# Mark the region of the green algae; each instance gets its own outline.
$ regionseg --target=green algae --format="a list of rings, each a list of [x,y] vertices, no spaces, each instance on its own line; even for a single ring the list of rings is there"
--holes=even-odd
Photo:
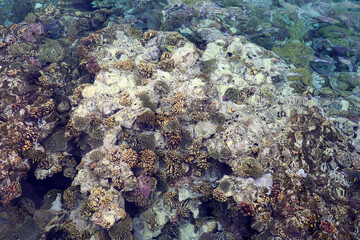
[[[307,67],[309,66],[309,62],[314,59],[313,50],[304,43],[299,41],[293,41],[288,43],[281,47],[276,46],[272,48],[273,51],[281,57],[287,59],[297,66],[300,67]]]
[[[288,80],[293,82],[296,81],[300,81],[307,86],[311,86],[311,82],[312,76],[311,72],[308,69],[304,68],[294,68],[289,71],[289,75],[287,77]]]

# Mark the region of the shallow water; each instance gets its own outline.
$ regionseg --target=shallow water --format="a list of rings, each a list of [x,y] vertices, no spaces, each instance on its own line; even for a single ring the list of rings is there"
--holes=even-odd
[[[360,1],[255,0],[220,0],[206,1],[178,0],[136,1],[46,0],[40,1],[0,0],[0,186],[0,235],[5,239],[270,239],[359,239],[360,113]]]

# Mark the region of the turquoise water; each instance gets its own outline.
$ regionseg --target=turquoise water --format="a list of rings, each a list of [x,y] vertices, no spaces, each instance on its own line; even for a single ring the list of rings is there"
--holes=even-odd
[[[42,0],[0,0],[0,186],[0,238],[7,239],[240,239],[359,239],[360,181],[360,1],[254,0],[209,0],[205,1],[177,0],[117,0]]]

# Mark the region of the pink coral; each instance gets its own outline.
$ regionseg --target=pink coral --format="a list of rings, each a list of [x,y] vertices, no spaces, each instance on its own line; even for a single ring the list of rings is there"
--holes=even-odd
[[[335,229],[334,225],[330,222],[328,221],[322,221],[321,224],[322,230],[327,232],[332,233]]]
[[[38,41],[34,38],[34,35],[38,35],[37,36],[44,34],[44,29],[43,25],[39,24],[31,24],[27,27],[26,31],[23,34],[24,39],[29,42],[34,42]]]
[[[254,211],[252,204],[250,203],[246,203],[242,201],[237,204],[237,206],[239,211],[245,216],[251,216],[253,213],[253,209]]]
[[[42,66],[39,59],[38,58],[30,57],[29,60],[30,64],[31,64],[37,67],[41,68]]]

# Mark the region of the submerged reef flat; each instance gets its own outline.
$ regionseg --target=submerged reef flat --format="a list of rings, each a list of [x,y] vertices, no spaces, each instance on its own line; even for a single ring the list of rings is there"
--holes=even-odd
[[[304,239],[359,239],[360,215],[360,155],[358,51],[354,50],[359,33],[351,30],[358,21],[345,14],[348,8],[357,9],[357,5],[346,2],[336,10],[350,29],[345,31],[336,16],[325,18],[318,14],[320,6],[327,13],[332,6],[339,7],[340,3],[295,1],[210,1],[63,1],[38,1],[33,13],[26,14],[25,21],[0,28],[0,239],[152,240],[177,239],[181,240]],[[349,41],[346,46],[339,40],[339,34],[347,35]],[[314,20],[328,25],[308,25]],[[276,5],[270,14],[266,7]],[[259,23],[261,16],[270,22]],[[316,41],[325,37],[332,41]],[[314,12],[304,11],[314,6]],[[274,34],[267,40],[263,37]]]
[[[348,191],[354,191],[358,182],[354,177],[359,169],[359,156],[351,143],[354,139],[343,134],[320,110],[318,100],[292,94],[291,83],[283,78],[291,69],[286,63],[271,52],[249,42],[242,37],[226,37],[210,42],[203,51],[177,33],[152,31],[144,32],[142,38],[133,37],[129,25],[116,25],[99,34],[102,41],[92,47],[90,52],[91,56],[96,57],[101,70],[96,74],[94,83],[82,88],[77,104],[73,106],[68,130],[71,136],[89,136],[78,142],[87,145],[91,151],[83,157],[72,185],[79,188],[82,195],[89,197],[79,202],[80,209],[90,209],[88,220],[107,229],[118,227],[117,222],[123,222],[115,212],[127,210],[127,201],[140,209],[133,215],[132,230],[135,239],[166,239],[170,237],[182,239],[201,239],[209,234],[219,236],[223,233],[231,239],[263,239],[268,237],[325,239],[337,236],[351,237],[355,230],[349,213],[356,210],[349,205]],[[94,197],[99,201],[106,201],[107,205],[99,204],[98,208],[88,207]],[[101,131],[101,141],[93,139],[94,131]],[[72,215],[72,221],[84,221],[83,217]],[[95,191],[104,191],[100,198],[94,196]]]

